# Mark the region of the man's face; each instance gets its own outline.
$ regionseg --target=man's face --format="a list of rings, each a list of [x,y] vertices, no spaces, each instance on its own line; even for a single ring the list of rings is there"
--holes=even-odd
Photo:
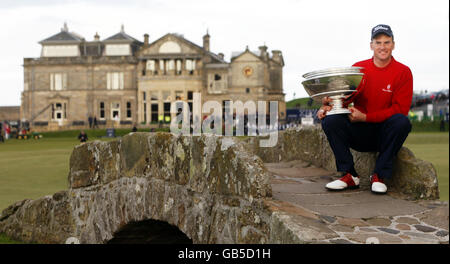
[[[389,60],[395,47],[395,44],[391,37],[388,36],[383,34],[379,34],[372,40],[370,46],[372,51],[373,49],[374,53],[374,58],[378,60],[383,61]]]

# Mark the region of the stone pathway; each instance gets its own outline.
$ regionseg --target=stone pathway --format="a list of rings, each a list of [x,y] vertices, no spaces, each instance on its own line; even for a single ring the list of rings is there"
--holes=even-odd
[[[334,243],[338,244],[359,243],[404,244],[426,244],[449,243],[449,207],[448,202],[434,201],[409,201],[404,199],[398,194],[389,191],[387,195],[375,195],[370,192],[369,186],[362,186],[358,189],[339,192],[328,191],[324,187],[327,182],[339,178],[337,173],[318,168],[302,161],[292,161],[281,163],[266,163],[265,165],[273,176],[271,181],[273,197],[267,203],[271,210],[288,216],[290,226],[308,226],[309,232],[300,227],[293,228],[293,230],[299,230],[297,235],[312,243]]]

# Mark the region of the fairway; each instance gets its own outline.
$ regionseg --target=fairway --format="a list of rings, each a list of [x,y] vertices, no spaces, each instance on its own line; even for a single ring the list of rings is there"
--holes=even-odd
[[[68,188],[67,178],[69,171],[69,161],[72,150],[79,142],[74,138],[44,138],[40,140],[9,140],[4,144],[0,144],[0,211],[4,209],[15,202],[25,199],[34,199],[60,191]],[[411,133],[406,141],[405,145],[413,151],[418,158],[432,162],[437,170],[441,200],[449,200],[449,133]]]
[[[0,210],[17,201],[25,199],[35,199],[46,195],[50,195],[58,191],[63,190],[68,188],[67,178],[69,170],[69,160],[73,147],[80,143],[75,139],[64,138],[62,139],[20,140],[9,140],[4,144],[0,144]]]
[[[410,149],[415,154],[416,158],[431,162],[436,169],[438,176],[438,180],[440,196],[440,200],[449,201],[449,133],[436,132],[430,133],[411,133],[408,137],[404,145]]]

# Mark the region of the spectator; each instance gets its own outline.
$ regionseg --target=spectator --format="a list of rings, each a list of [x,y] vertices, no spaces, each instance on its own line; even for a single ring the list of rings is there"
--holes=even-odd
[[[88,118],[89,128],[92,128],[93,120],[92,116],[89,116]]]
[[[96,116],[94,116],[93,122],[93,126],[94,130],[95,128],[99,128],[98,125]]]
[[[11,132],[11,129],[8,123],[5,123],[5,139],[8,140]]]
[[[0,142],[4,142],[4,131],[2,123],[0,123]]]
[[[88,139],[88,137],[86,133],[84,133],[86,132],[82,130],[78,136],[78,140],[79,139],[81,143],[85,143]]]

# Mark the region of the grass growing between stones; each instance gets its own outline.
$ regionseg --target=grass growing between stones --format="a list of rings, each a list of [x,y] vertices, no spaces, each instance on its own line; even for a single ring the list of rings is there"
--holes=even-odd
[[[431,162],[435,166],[438,176],[439,191],[440,195],[440,200],[449,201],[449,133],[441,132],[428,132],[426,133],[411,133],[408,137],[404,145],[410,149],[414,153],[417,158]]]
[[[22,242],[13,240],[9,238],[3,234],[0,233],[0,244],[25,244]]]

